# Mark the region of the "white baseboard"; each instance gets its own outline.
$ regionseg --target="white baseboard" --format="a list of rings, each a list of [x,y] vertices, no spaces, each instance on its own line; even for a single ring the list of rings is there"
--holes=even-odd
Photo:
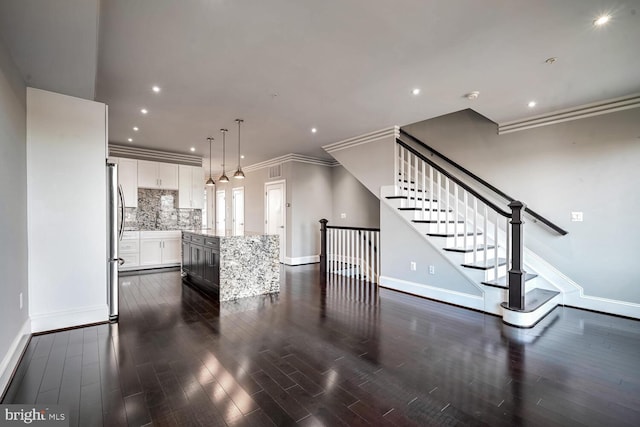
[[[3,395],[5,390],[8,386],[12,375],[20,360],[20,358],[28,342],[31,335],[31,323],[30,318],[26,319],[21,328],[16,335],[7,352],[0,363],[0,396]]]
[[[381,287],[392,289],[452,304],[477,310],[484,311],[485,307],[483,296],[474,295],[435,287],[420,283],[412,282],[386,276],[380,276],[379,282]]]
[[[108,307],[105,303],[104,305],[92,306],[79,309],[67,310],[35,315],[31,315],[31,328],[33,333],[48,331],[108,321]]]
[[[640,319],[640,304],[631,302],[610,299],[586,295],[582,294],[574,293],[575,294],[565,295],[563,303],[566,305],[611,314],[639,319]]]
[[[297,257],[285,257],[284,259],[284,263],[288,265],[298,265],[315,263],[319,263],[320,259],[319,255],[311,255],[313,256]]]

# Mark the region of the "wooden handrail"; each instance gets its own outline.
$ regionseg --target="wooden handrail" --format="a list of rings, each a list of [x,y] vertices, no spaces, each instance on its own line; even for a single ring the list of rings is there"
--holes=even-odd
[[[408,138],[415,143],[421,146],[464,173],[490,190],[504,198],[512,203],[515,199],[505,193],[481,178],[462,166],[426,144],[422,141],[407,132],[401,128],[400,130],[400,134]],[[544,217],[529,208],[525,208],[525,211],[530,215],[561,235],[566,235],[568,232]]]
[[[368,228],[360,227],[342,226],[327,226],[328,229],[337,229],[350,230],[369,231],[380,231],[380,229],[378,228]]]

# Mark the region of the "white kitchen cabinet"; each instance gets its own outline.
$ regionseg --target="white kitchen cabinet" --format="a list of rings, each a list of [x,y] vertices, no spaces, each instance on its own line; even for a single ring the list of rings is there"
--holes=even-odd
[[[138,178],[137,165],[138,161],[133,159],[114,157],[109,157],[108,160],[110,163],[114,163],[118,165],[118,184],[122,186],[125,202],[125,207],[137,208],[138,204]]]
[[[118,180],[123,190],[125,202],[125,207],[136,208],[138,205],[138,187],[137,160],[124,158],[120,158],[118,164]]]
[[[178,190],[178,165],[176,164],[138,160],[137,171],[138,187],[142,188],[159,189]]]
[[[181,231],[142,231],[140,234],[140,267],[158,266],[159,267],[178,264],[181,262]]]
[[[141,239],[140,244],[140,266],[158,265],[162,264],[162,239],[150,238]]]
[[[138,231],[125,231],[123,234],[122,239],[119,243],[119,257],[124,260],[124,264],[118,267],[120,271],[123,271],[137,269],[140,264],[139,256],[140,252],[139,244],[140,244],[139,238],[140,232]]]
[[[179,188],[178,207],[182,208],[203,209],[204,205],[204,173],[202,167],[179,165]]]

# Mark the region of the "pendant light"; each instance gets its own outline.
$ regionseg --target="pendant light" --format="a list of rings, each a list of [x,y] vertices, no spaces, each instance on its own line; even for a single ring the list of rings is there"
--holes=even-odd
[[[236,172],[234,174],[234,178],[237,179],[244,179],[245,177],[244,173],[241,168],[240,159],[241,161],[240,140],[240,131],[241,123],[245,120],[241,119],[237,119],[235,120],[238,124],[238,168]]]
[[[209,158],[210,162],[210,168],[209,178],[206,183],[207,184],[205,185],[210,187],[215,185],[215,183],[213,179],[212,178],[211,168],[212,158],[212,143],[214,139],[215,138],[209,137],[206,139],[209,141],[210,149],[210,154]]]
[[[228,132],[228,129],[220,129],[220,132],[222,132],[223,138],[223,156],[222,171],[222,175],[219,177],[218,182],[223,183],[228,183],[230,179],[226,176],[225,169],[225,158],[226,154],[225,153],[226,141],[225,137],[227,132]]]

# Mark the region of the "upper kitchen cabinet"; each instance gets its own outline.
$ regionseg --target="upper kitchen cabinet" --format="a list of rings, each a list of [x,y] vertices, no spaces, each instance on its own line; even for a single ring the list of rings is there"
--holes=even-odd
[[[137,173],[138,187],[142,188],[178,190],[178,165],[166,163],[137,160]]]
[[[204,173],[202,167],[179,165],[179,186],[178,207],[182,208],[203,209],[204,205]]]
[[[136,208],[138,205],[138,161],[133,159],[119,158],[118,161],[118,182],[122,187],[125,203],[125,207]]]

